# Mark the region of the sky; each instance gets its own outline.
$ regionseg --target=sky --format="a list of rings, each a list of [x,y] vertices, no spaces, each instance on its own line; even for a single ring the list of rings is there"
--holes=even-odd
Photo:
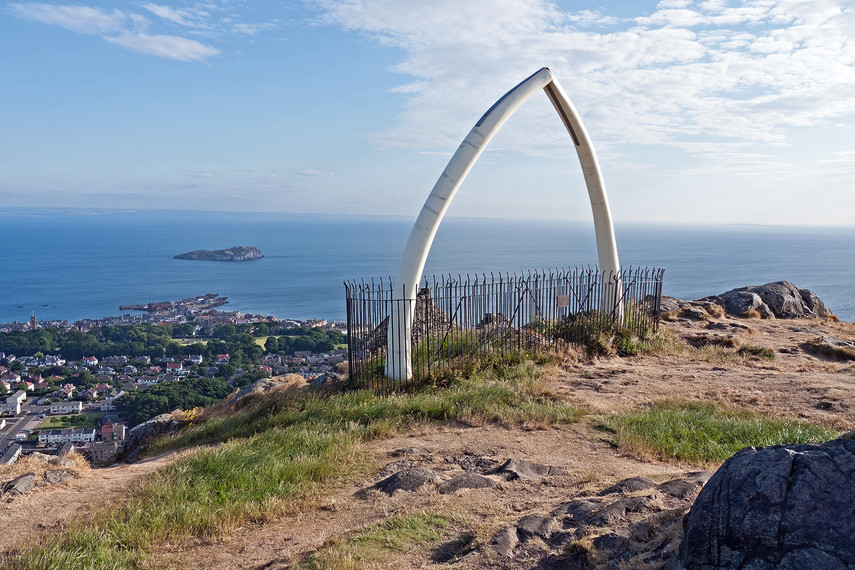
[[[549,67],[579,111],[599,157],[615,223],[855,225],[855,0],[674,0],[650,1],[432,0],[148,1],[0,2],[0,211],[18,208],[160,209],[415,216],[456,148],[481,115],[504,93],[541,67]],[[448,216],[588,220],[592,217],[580,167],[571,140],[544,93],[529,100],[497,134],[457,194]]]

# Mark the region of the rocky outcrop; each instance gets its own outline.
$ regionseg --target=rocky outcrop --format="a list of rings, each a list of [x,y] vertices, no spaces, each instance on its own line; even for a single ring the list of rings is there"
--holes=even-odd
[[[74,460],[65,456],[59,456],[49,455],[38,452],[34,452],[29,455],[30,458],[55,466],[73,469],[77,466]]]
[[[35,473],[26,473],[7,482],[0,487],[0,495],[10,497],[14,497],[28,493],[35,487],[36,480],[35,477]]]
[[[611,570],[627,568],[671,568],[677,561],[679,546],[683,536],[683,519],[699,491],[713,473],[695,472],[660,483],[645,477],[627,478],[601,490],[583,494],[573,493],[566,501],[540,511],[522,513],[519,519],[495,533],[492,539],[479,545],[471,533],[438,549],[432,559],[437,562],[467,559],[465,567],[554,568],[568,569],[605,568]],[[547,478],[566,476],[566,469],[517,458],[501,461],[467,453],[435,458],[430,451],[418,448],[403,448],[390,453],[396,460],[389,463],[368,483],[353,495],[358,499],[377,500],[378,494],[395,495],[415,492],[440,494],[489,493],[499,497],[511,487],[549,484]]]
[[[835,320],[836,318],[819,297],[812,291],[799,288],[787,281],[780,281],[757,286],[751,286],[734,289],[721,294],[691,301],[686,301],[670,297],[663,297],[660,304],[660,315],[666,318],[686,318],[694,320],[708,320],[723,317],[725,314],[742,317],[795,319],[800,318],[818,318]]]
[[[375,488],[392,496],[397,491],[411,492],[415,491],[426,485],[431,485],[439,482],[439,478],[438,474],[429,469],[419,468],[406,468],[384,479],[375,485]]]
[[[806,342],[801,345],[802,349],[809,353],[839,360],[855,360],[855,343],[847,340],[827,335],[821,335],[815,339]]]
[[[231,248],[218,250],[196,250],[174,256],[174,259],[212,261],[225,261],[232,262],[253,260],[265,257],[260,250],[251,246],[236,246]]]
[[[656,485],[654,481],[641,477],[626,479],[591,496],[579,496],[559,505],[549,513],[533,513],[520,518],[515,524],[499,530],[487,547],[512,567],[514,561],[530,560],[533,556],[541,562],[533,568],[604,568],[617,570],[621,568],[661,568],[674,563],[683,534],[682,519],[701,487],[711,474],[707,472],[697,472]],[[591,547],[582,546],[587,541]]]
[[[119,452],[119,459],[128,462],[133,462],[141,452],[148,448],[155,438],[165,434],[176,432],[188,424],[190,420],[182,414],[177,412],[162,414],[138,425],[129,430]]]
[[[505,464],[500,467],[499,472],[508,474],[510,479],[533,480],[538,480],[547,477],[565,473],[565,469],[560,467],[546,465],[519,459],[510,459]]]
[[[838,569],[855,567],[855,440],[839,439],[821,444],[789,445],[744,449],[726,461],[700,493],[684,523],[685,535],[680,548],[680,561],[687,570],[742,569],[786,569],[799,570],[809,568]]]
[[[834,316],[814,292],[798,288],[788,281],[779,281],[758,286],[745,287],[731,290],[718,296],[719,302],[729,314],[741,315],[755,311],[763,318],[827,318]]]

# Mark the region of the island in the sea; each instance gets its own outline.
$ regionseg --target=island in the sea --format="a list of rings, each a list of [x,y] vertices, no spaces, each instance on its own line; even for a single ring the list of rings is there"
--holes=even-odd
[[[255,247],[249,246],[236,246],[227,249],[215,250],[197,250],[181,254],[174,256],[174,259],[213,261],[246,261],[259,259],[264,257],[261,251]]]

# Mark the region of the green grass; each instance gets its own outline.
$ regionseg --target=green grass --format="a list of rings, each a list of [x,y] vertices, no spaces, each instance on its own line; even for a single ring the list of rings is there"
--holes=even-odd
[[[96,427],[97,416],[92,414],[84,414],[75,414],[51,416],[48,417],[40,424],[39,429],[58,429],[74,427],[91,428]]]
[[[548,426],[577,421],[585,412],[552,396],[539,384],[537,367],[529,362],[497,374],[480,374],[441,388],[427,388],[416,392],[381,396],[365,390],[324,395],[308,391],[292,390],[249,398],[246,407],[232,413],[218,414],[157,445],[156,450],[175,449],[213,443],[179,459],[149,479],[126,504],[85,521],[79,520],[57,536],[51,536],[17,558],[0,559],[0,565],[11,569],[142,568],[154,544],[179,543],[189,538],[218,539],[246,522],[259,522],[298,510],[324,489],[351,479],[358,466],[358,443],[398,432],[411,426],[430,421],[461,422],[475,425],[495,423],[511,426]]]
[[[740,355],[747,356],[757,356],[766,360],[774,360],[776,354],[771,350],[762,346],[746,345],[739,348],[737,351]]]
[[[611,441],[624,451],[643,456],[653,456],[662,460],[701,464],[720,463],[738,451],[749,446],[757,447],[789,443],[823,442],[838,436],[836,431],[805,422],[767,418],[750,412],[723,408],[711,403],[692,403],[668,401],[656,404],[641,411],[597,417],[595,426],[612,433]]]
[[[386,552],[405,553],[434,546],[440,541],[450,521],[448,516],[426,513],[419,513],[410,515],[393,517],[372,525],[348,537],[342,541],[329,544],[325,546],[297,566],[302,569],[333,570],[365,567],[368,563],[376,563]]]

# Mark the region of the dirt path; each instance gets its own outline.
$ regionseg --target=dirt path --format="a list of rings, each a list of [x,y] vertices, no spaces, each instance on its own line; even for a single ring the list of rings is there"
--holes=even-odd
[[[432,491],[388,495],[371,489],[364,498],[356,497],[380,477],[370,477],[344,487],[325,499],[319,507],[274,523],[246,528],[221,543],[198,543],[178,552],[171,550],[157,553],[155,566],[202,570],[212,568],[234,570],[250,568],[284,568],[328,541],[391,516],[420,512],[451,513],[479,531],[480,538],[488,542],[494,532],[525,515],[543,512],[590,489],[609,485],[631,473],[661,480],[685,472],[682,468],[664,463],[640,461],[617,453],[604,439],[604,435],[583,422],[562,428],[531,431],[514,430],[493,426],[442,429],[434,425],[421,431],[369,443],[366,450],[377,475],[385,465],[402,458],[396,451],[418,449],[417,459],[411,454],[403,454],[418,465],[449,476],[463,471],[453,458],[468,455],[501,464],[512,457],[565,468],[567,473],[542,481],[500,481],[500,488],[471,490],[463,494],[442,495]]]
[[[77,476],[64,483],[41,487],[28,494],[0,502],[0,520],[2,524],[0,535],[0,553],[14,550],[25,540],[35,540],[63,528],[68,522],[77,517],[83,517],[103,509],[127,497],[141,480],[172,460],[173,455],[164,455],[135,463],[100,469],[78,469]]]

